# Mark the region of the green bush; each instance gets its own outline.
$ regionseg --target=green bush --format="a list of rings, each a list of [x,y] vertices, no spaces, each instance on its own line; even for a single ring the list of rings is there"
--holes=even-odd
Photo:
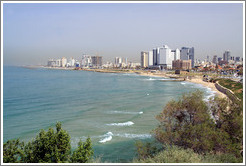
[[[190,149],[183,149],[177,146],[169,146],[164,150],[153,157],[150,157],[146,159],[141,159],[135,162],[146,163],[199,163],[202,161],[202,157],[196,153],[195,153]]]
[[[237,157],[234,156],[236,155],[225,153],[227,154],[206,154],[202,156],[202,163],[241,163],[243,162],[243,158],[241,157],[237,158]]]
[[[238,158],[234,156],[236,155],[230,154],[213,154],[215,153],[209,154],[210,153],[204,154],[200,154],[196,153],[191,149],[184,149],[180,147],[176,146],[168,146],[166,149],[160,152],[154,156],[153,157],[149,157],[145,159],[140,159],[136,160],[136,159],[132,162],[141,163],[241,163],[243,162],[243,158],[242,157]]]
[[[15,140],[11,140],[4,143],[3,152],[3,162],[6,163],[49,163],[74,162],[86,162],[90,160],[93,153],[91,142],[89,137],[84,144],[81,140],[79,143],[79,147],[74,152],[71,159],[71,154],[70,135],[66,131],[61,128],[61,124],[59,121],[56,125],[56,131],[53,130],[53,128],[49,128],[47,132],[42,129],[35,139],[25,145],[24,142],[20,142],[19,139]]]
[[[225,99],[215,98],[210,100],[209,104],[205,102],[202,92],[198,91],[184,95],[178,101],[172,100],[167,103],[164,109],[156,118],[160,122],[158,127],[153,131],[156,140],[165,145],[173,146],[173,145],[181,147],[185,149],[192,149],[196,153],[202,155],[207,153],[220,154],[216,160],[208,156],[203,159],[207,161],[226,162],[236,162],[241,161],[243,146],[243,108],[241,104],[231,102]],[[154,158],[157,160],[156,156],[150,157],[148,161]],[[186,161],[190,161],[189,157]]]

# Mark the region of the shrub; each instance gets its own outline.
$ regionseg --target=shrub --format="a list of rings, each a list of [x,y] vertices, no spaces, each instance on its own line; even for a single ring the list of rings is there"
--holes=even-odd
[[[86,162],[90,160],[93,153],[91,142],[89,137],[84,144],[81,140],[79,143],[79,147],[73,154],[72,161],[71,158],[71,154],[70,135],[66,131],[61,128],[61,124],[59,121],[56,125],[56,132],[50,127],[47,132],[42,129],[35,139],[29,142],[25,146],[24,142],[20,142],[19,139],[15,140],[11,140],[4,143],[3,160],[4,163],[22,163],[20,162],[29,163],[50,163],[69,162],[73,161],[74,162]]]

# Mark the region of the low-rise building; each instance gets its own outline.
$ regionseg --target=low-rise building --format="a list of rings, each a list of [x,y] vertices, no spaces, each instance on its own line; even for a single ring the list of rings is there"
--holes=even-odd
[[[191,63],[191,59],[187,60],[183,60],[177,59],[179,60],[173,60],[172,63],[172,68],[176,70],[178,69],[181,70],[188,70],[186,69],[190,70],[192,68]]]

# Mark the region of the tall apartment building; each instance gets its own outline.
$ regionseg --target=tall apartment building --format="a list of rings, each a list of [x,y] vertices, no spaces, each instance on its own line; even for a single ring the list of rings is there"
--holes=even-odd
[[[153,66],[153,51],[149,51],[148,54],[148,66]]]
[[[240,57],[235,57],[235,61],[238,62],[240,61]]]
[[[190,48],[186,47],[182,47],[181,50],[180,55],[180,59],[183,60],[189,60],[190,58],[191,62],[191,66],[194,67],[194,47]]]
[[[49,59],[47,65],[47,66],[51,67],[55,67],[56,65],[56,61],[52,59]]]
[[[173,60],[172,63],[172,69],[187,70],[187,69],[190,70],[192,68],[191,63],[191,59],[187,60],[183,60],[177,59],[179,60]]]
[[[158,64],[157,60],[160,52],[160,48],[158,47],[156,48],[154,48],[153,51],[153,63],[154,67],[156,65],[158,65]]]
[[[75,59],[73,57],[69,59],[67,64],[68,66],[73,67],[75,66]]]
[[[149,59],[149,55],[148,57],[149,52],[143,51],[141,53],[141,67],[144,67],[142,68],[150,66],[149,65],[148,63]]]
[[[223,61],[223,58],[222,57],[218,57],[218,63],[221,61]]]
[[[67,58],[63,57],[62,56],[61,63],[61,67],[66,67],[67,62]]]
[[[61,67],[61,59],[57,59],[56,61],[56,65],[57,67]]]
[[[102,65],[102,56],[91,56],[92,61],[92,65],[95,67],[101,67]]]
[[[82,58],[81,63],[81,67],[91,67],[92,65],[92,61],[91,56],[87,55],[83,55]]]
[[[230,60],[230,51],[225,51],[223,55],[223,60],[227,62]]]
[[[216,54],[215,56],[214,54],[212,62],[215,64],[219,63],[218,62],[218,59]]]
[[[172,50],[166,45],[164,45],[164,46],[160,48],[159,52],[159,56],[157,58],[157,64],[164,67],[165,68],[172,68],[172,62],[174,59],[174,52],[172,52]]]
[[[174,57],[174,60],[180,59],[180,50],[177,48],[178,49],[174,50],[171,51]]]

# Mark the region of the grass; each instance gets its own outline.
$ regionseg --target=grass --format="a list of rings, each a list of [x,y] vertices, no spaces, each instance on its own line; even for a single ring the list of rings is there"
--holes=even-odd
[[[232,90],[232,91],[239,99],[243,100],[243,84],[242,84],[238,82],[236,82],[230,79],[220,79],[219,82],[219,84],[228,89]]]

